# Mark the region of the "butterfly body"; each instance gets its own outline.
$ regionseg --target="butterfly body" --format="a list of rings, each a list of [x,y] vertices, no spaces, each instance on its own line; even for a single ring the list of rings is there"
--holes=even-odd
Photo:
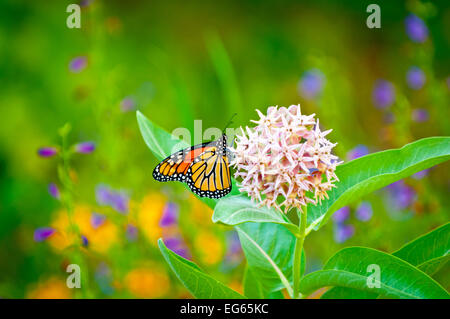
[[[178,151],[165,159],[157,165],[153,172],[154,179],[161,182],[174,181],[185,182],[194,193],[201,197],[218,198],[225,196],[231,191],[231,179],[229,165],[229,161],[230,153],[227,147],[227,137],[224,133],[221,138],[215,141],[197,145]]]

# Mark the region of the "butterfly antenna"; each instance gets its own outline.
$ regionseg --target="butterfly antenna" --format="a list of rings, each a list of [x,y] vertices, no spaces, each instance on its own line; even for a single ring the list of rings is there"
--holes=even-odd
[[[231,123],[232,125],[233,119],[237,114],[238,113],[234,113],[231,117],[224,129],[221,131],[225,132],[226,128],[228,128]]]

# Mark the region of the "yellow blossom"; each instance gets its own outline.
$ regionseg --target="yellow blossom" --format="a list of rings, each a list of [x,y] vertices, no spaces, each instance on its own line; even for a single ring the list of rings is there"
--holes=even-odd
[[[194,241],[194,245],[195,249],[199,256],[202,263],[209,265],[213,265],[219,262],[223,255],[224,250],[223,243],[215,236],[211,233],[206,231],[200,231],[196,237]]]
[[[210,225],[211,223],[211,217],[213,212],[211,208],[203,202],[198,199],[193,195],[189,197],[189,202],[191,209],[191,213],[192,219],[196,224],[201,225]]]
[[[117,240],[118,236],[118,231],[117,226],[107,219],[103,224],[95,228],[91,223],[92,211],[87,205],[79,205],[75,207],[73,214],[73,222],[79,230],[80,234],[86,237],[88,241],[89,249],[102,253],[106,252]],[[67,212],[64,210],[60,210],[57,214],[55,219],[51,225],[54,228],[58,230],[54,235],[49,238],[49,242],[51,246],[58,250],[63,249],[77,242],[75,241],[80,239],[74,233],[70,231],[70,223]]]
[[[55,277],[53,277],[45,281],[39,283],[27,293],[26,297],[30,299],[67,299],[71,298],[71,292],[64,281]]]
[[[125,278],[125,285],[131,293],[137,297],[142,298],[159,298],[164,296],[169,291],[170,285],[170,281],[165,271],[156,267],[140,267],[142,268],[137,268],[128,273]]]
[[[138,225],[144,234],[151,243],[156,243],[157,239],[162,236],[162,230],[159,224],[166,202],[165,196],[156,193],[152,193],[146,196],[145,196],[141,203],[138,211],[137,216]]]

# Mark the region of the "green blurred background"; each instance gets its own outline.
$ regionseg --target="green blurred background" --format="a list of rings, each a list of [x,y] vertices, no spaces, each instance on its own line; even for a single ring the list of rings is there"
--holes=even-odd
[[[215,277],[240,291],[245,262],[234,232],[228,227],[211,224],[211,211],[177,183],[159,184],[152,179],[151,173],[157,161],[142,141],[134,110],[138,110],[169,132],[178,127],[193,129],[193,120],[201,119],[203,128],[223,127],[234,112],[238,113],[233,125],[244,126],[257,117],[255,108],[265,111],[268,106],[301,104],[304,114],[316,113],[323,128],[334,130],[328,137],[337,144],[336,154],[345,161],[364,154],[397,147],[423,137],[449,135],[450,77],[450,7],[447,1],[377,1],[381,8],[381,29],[369,29],[366,25],[368,1],[231,1],[225,2],[81,1],[81,29],[66,28],[68,1],[22,1],[4,0],[0,5],[0,118],[0,298],[86,297],[111,298],[185,298],[190,296],[166,266],[155,242],[161,236]],[[446,163],[370,195],[341,212],[338,218],[306,240],[307,272],[317,270],[336,250],[349,245],[362,245],[391,252],[410,240],[449,220],[449,167]],[[69,144],[92,140],[97,148],[90,154],[73,154],[67,168],[72,196],[51,197],[47,186],[53,182],[64,195],[66,191],[59,157],[43,158],[36,154],[40,147],[61,145],[58,129],[70,122]],[[66,265],[74,262],[82,264],[83,289],[66,289]],[[122,196],[127,208],[123,212],[99,200],[102,190]],[[74,239],[67,234],[67,209],[71,210],[82,239]],[[41,227],[50,227],[56,232],[44,240],[35,239]],[[445,267],[436,276],[449,287],[449,268]],[[169,213],[176,220],[165,224],[160,220]]]

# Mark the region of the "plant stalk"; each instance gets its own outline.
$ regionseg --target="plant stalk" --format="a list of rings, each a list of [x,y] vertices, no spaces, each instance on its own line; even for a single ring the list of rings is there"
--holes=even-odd
[[[69,228],[69,233],[75,237],[74,250],[69,251],[69,254],[71,262],[79,265],[82,270],[81,281],[81,288],[79,292],[82,298],[86,298],[89,297],[88,280],[89,277],[87,264],[84,258],[81,248],[81,234],[79,229],[74,220],[73,189],[73,184],[70,175],[70,162],[71,152],[68,145],[67,136],[72,128],[67,123],[60,131],[62,141],[61,148],[61,155],[62,161],[60,169],[61,173],[59,174],[60,181],[63,187],[62,203],[66,210],[70,229]]]
[[[307,211],[306,208],[303,212],[300,209],[300,214],[299,218],[300,222],[299,226],[300,230],[299,236],[297,236],[296,240],[294,256],[293,269],[293,279],[294,283],[293,292],[293,299],[301,298],[299,291],[299,287],[301,275],[301,259],[303,248],[304,240],[306,236]]]

